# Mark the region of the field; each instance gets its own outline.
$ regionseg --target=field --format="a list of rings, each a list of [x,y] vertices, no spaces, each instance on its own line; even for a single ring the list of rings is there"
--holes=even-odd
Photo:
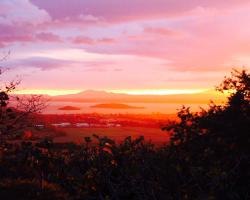
[[[57,137],[55,138],[55,142],[61,142],[59,143],[70,142],[74,142],[79,143],[83,141],[84,137],[92,136],[94,134],[101,136],[106,136],[111,138],[118,142],[122,141],[125,137],[131,136],[132,138],[136,138],[140,136],[144,136],[146,141],[151,141],[155,144],[161,144],[167,142],[169,138],[168,133],[161,130],[162,129],[156,128],[134,127],[114,127],[110,128],[64,128],[58,129],[66,134],[64,135],[66,136]]]
[[[177,115],[163,114],[103,114],[91,113],[89,114],[66,114],[62,115],[58,114],[45,114],[37,116],[37,122],[36,120],[37,127],[41,129],[43,135],[53,137],[55,142],[63,143],[70,142],[80,143],[84,141],[84,137],[90,137],[94,134],[102,137],[106,136],[118,142],[120,142],[130,135],[133,138],[137,138],[143,135],[146,141],[150,141],[155,144],[161,144],[169,141],[169,134],[166,132],[161,130],[160,127],[167,125],[168,120],[175,120]]]

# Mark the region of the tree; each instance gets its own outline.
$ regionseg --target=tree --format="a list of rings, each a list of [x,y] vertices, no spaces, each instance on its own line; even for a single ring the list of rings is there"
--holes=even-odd
[[[25,128],[30,125],[30,120],[33,114],[38,112],[45,108],[46,104],[44,100],[41,95],[32,95],[27,97],[25,96],[21,97],[16,95],[10,95],[17,87],[20,83],[20,79],[16,81],[12,81],[6,84],[0,82],[0,142],[3,142],[7,140],[14,139],[20,136]],[[3,69],[0,69],[0,78],[4,71]]]
[[[250,74],[245,70],[239,71],[233,70],[230,77],[225,77],[224,81],[215,89],[223,93],[229,93],[228,100],[225,105],[217,105],[212,102],[211,103],[208,110],[203,109],[199,112],[193,113],[190,112],[189,108],[184,107],[178,112],[179,122],[172,122],[172,124],[168,126],[163,128],[163,130],[173,131],[172,139],[172,143],[182,143],[196,138],[205,134],[215,134],[216,136],[223,135],[233,138],[238,137],[242,139],[246,139],[250,130]]]
[[[198,184],[195,188],[201,192],[193,192],[190,187],[185,187],[187,191],[187,196],[198,195],[202,195],[202,199],[249,199],[249,194],[248,189],[250,185],[249,177],[250,175],[248,170],[250,166],[250,125],[250,100],[249,96],[250,92],[250,74],[245,70],[239,71],[233,70],[230,77],[225,77],[224,81],[217,87],[218,91],[229,93],[228,99],[225,105],[217,105],[212,102],[207,110],[203,109],[199,112],[191,113],[189,108],[183,107],[178,113],[179,121],[163,128],[165,130],[172,131],[171,145],[166,149],[171,150],[175,166],[179,166],[184,185],[194,184]],[[189,199],[200,199],[194,196]]]
[[[87,137],[83,138],[83,144],[57,144],[49,140],[33,143],[25,141],[18,143],[8,143],[9,146],[0,160],[0,199],[23,199],[27,200],[40,199],[71,200],[88,199],[116,199],[147,200],[156,199],[173,200],[177,199],[194,200],[209,200],[216,199],[239,200],[248,200],[250,196],[249,190],[250,186],[250,169],[249,110],[249,72],[233,72],[232,77],[226,78],[218,89],[222,91],[229,90],[228,102],[222,106],[211,103],[209,109],[192,114],[188,108],[183,107],[178,114],[180,120],[173,123],[165,128],[172,132],[172,143],[164,146],[158,147],[144,141],[143,137],[133,140],[130,136],[120,143],[105,137],[94,135],[92,139]],[[96,141],[95,145],[90,143]]]

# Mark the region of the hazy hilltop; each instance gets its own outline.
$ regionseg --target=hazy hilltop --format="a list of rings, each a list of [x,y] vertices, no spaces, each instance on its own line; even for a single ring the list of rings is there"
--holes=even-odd
[[[52,101],[56,101],[77,102],[100,102],[107,103],[105,102],[122,103],[169,103],[186,104],[184,103],[207,104],[212,98],[216,103],[220,103],[224,101],[225,97],[226,96],[213,91],[208,91],[201,93],[192,94],[188,94],[154,95],[134,95],[118,93],[105,92],[105,91],[86,90],[82,92],[75,94],[55,96],[50,98]]]
[[[95,108],[100,108],[115,109],[144,109],[144,107],[132,106],[124,104],[110,103],[106,104],[97,104],[93,106],[90,107]]]
[[[131,95],[124,94],[120,94],[103,91],[91,90],[86,90],[76,94],[62,95],[55,96],[53,99],[78,99],[76,98],[83,99],[88,99],[86,98],[92,99],[97,98],[95,99],[102,98],[108,98],[106,99],[113,98],[121,98],[126,97]]]

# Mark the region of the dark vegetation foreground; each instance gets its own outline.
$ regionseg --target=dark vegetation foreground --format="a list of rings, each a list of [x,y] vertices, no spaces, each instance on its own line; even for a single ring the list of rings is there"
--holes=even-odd
[[[188,108],[182,108],[178,114],[180,121],[172,123],[163,129],[171,132],[171,142],[167,145],[157,147],[144,141],[143,137],[133,140],[129,137],[119,144],[109,138],[96,136],[84,138],[82,145],[70,144],[58,144],[48,139],[41,142],[28,142],[24,140],[20,143],[13,143],[11,139],[20,137],[21,131],[26,123],[30,123],[29,116],[8,107],[8,94],[5,90],[0,93],[0,101],[1,105],[0,116],[1,145],[0,150],[0,199],[7,200],[28,200],[32,199],[43,200],[49,199],[60,200],[96,199],[107,200],[133,199],[137,200],[173,200],[177,199],[184,200],[211,200],[215,199],[224,200],[245,200],[250,199],[250,88],[250,74],[245,71],[240,72],[234,71],[231,78],[226,78],[218,89],[222,91],[230,91],[231,95],[224,106],[218,106],[211,103],[210,108],[196,113],[190,113]],[[97,145],[92,145],[92,140],[97,141]]]

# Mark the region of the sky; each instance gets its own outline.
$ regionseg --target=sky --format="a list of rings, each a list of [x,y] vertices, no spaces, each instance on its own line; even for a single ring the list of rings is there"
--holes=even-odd
[[[194,93],[211,89],[220,83],[224,76],[229,74],[232,68],[249,68],[250,62],[250,0],[244,0],[123,0],[9,0],[0,0],[0,54],[3,56],[10,51],[8,58],[0,63],[2,67],[8,68],[7,72],[2,76],[2,81],[21,79],[22,83],[19,88],[19,93],[44,93],[52,95],[74,93],[88,89],[137,94],[151,94]]]

